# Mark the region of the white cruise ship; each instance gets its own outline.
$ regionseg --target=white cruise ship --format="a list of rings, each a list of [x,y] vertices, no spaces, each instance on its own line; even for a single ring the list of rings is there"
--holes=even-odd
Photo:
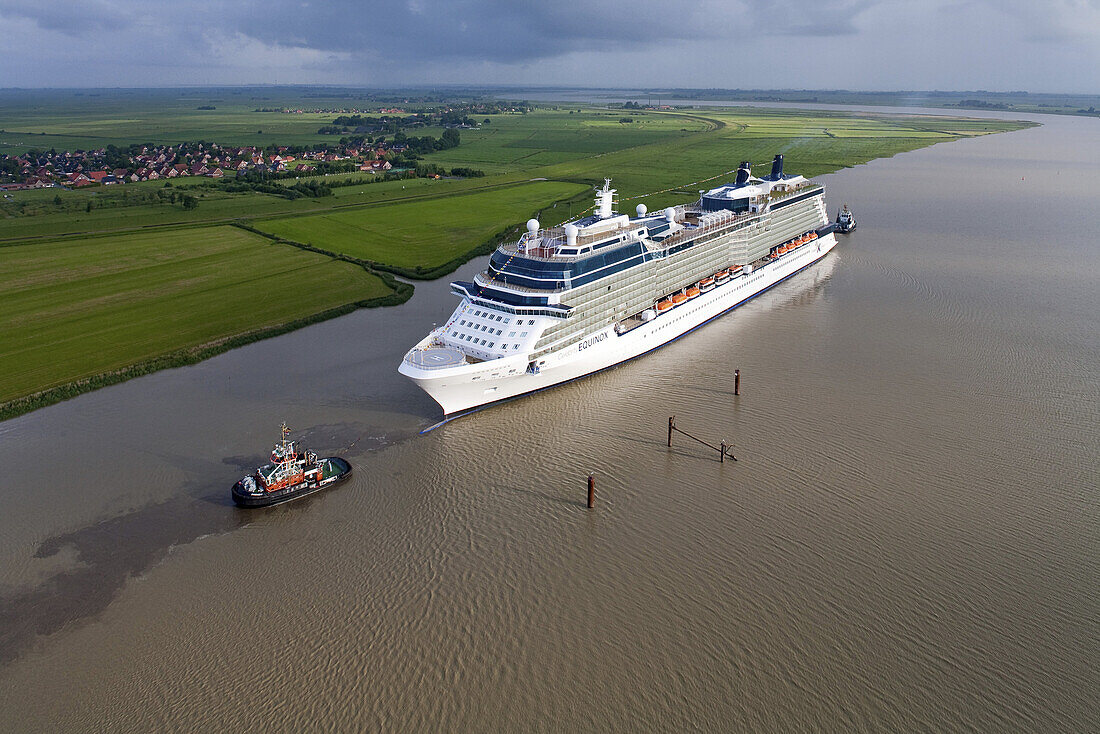
[[[696,203],[649,214],[641,204],[634,218],[614,212],[614,192],[608,180],[597,196],[594,214],[562,226],[543,229],[533,218],[519,241],[501,245],[473,281],[451,283],[461,302],[445,325],[435,329],[406,354],[398,370],[427,392],[448,415],[552,386],[614,365],[653,350],[720,315],[822,258],[837,244],[823,201],[824,186],[783,171],[783,156],[778,155],[766,177],[754,178],[749,163],[741,163],[734,182],[705,191]]]

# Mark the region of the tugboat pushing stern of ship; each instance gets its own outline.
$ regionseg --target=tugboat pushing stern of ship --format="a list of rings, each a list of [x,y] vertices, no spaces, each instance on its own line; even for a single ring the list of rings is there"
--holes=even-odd
[[[291,430],[283,423],[281,427],[282,439],[274,445],[271,455],[271,463],[265,465],[238,481],[232,488],[232,496],[235,503],[242,507],[264,507],[299,498],[344,481],[352,474],[352,466],[345,460],[338,457],[319,458],[315,452],[308,450],[300,450],[296,441],[287,440]]]

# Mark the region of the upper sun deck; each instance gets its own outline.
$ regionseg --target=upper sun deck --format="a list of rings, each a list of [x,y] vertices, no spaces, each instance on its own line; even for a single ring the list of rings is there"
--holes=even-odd
[[[556,262],[577,260],[612,246],[643,237],[659,223],[660,217],[632,219],[625,215],[618,215],[609,220],[590,222],[595,217],[588,217],[566,225],[547,228],[530,227],[517,241],[500,244],[498,252],[538,260]]]
[[[823,187],[802,177],[782,174],[782,156],[777,156],[770,175],[762,179],[752,179],[748,163],[743,163],[734,182],[701,193],[700,199],[694,205],[671,207],[652,214],[639,204],[635,218],[614,211],[614,192],[608,179],[596,196],[595,213],[559,226],[542,228],[536,219],[528,220],[526,233],[517,241],[501,244],[490,258],[487,270],[478,275],[478,285],[491,288],[510,287],[522,296],[526,292],[558,292],[570,289],[654,258],[664,257],[711,233],[718,235],[759,218],[770,209],[788,206],[802,199],[821,194]]]

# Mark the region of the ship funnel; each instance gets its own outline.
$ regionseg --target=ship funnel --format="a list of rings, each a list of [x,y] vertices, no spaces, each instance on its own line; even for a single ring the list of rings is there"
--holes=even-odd
[[[751,164],[747,161],[743,161],[740,165],[736,177],[735,184],[741,185],[747,183],[751,175]]]
[[[782,154],[777,154],[772,163],[770,178],[773,180],[780,180],[783,175],[783,162],[784,158]]]

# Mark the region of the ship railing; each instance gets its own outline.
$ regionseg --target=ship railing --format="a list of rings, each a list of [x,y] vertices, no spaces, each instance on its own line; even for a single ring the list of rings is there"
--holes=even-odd
[[[524,233],[518,241],[503,243],[499,246],[500,250],[507,253],[521,255],[526,258],[548,262],[556,260],[556,254],[559,248],[566,245],[565,237],[548,233],[541,229],[536,237],[531,237],[530,233]]]
[[[525,233],[516,241],[503,243],[498,246],[499,250],[512,254],[518,254],[531,259],[545,261],[557,261],[583,257],[591,253],[571,255],[558,255],[560,248],[581,246],[599,241],[635,229],[636,223],[610,230],[603,230],[587,235],[583,230],[578,233],[574,244],[568,243],[564,233],[564,227],[542,228],[533,237],[530,232]],[[682,219],[684,214],[684,206],[676,206],[678,219]]]
[[[813,182],[806,182],[788,190],[779,192],[775,191],[769,192],[766,196],[767,201],[772,204],[780,202],[788,198],[805,193],[808,190],[814,188],[823,188],[821,184]]]
[[[507,289],[527,293],[538,294],[559,293],[566,290],[564,286],[556,287],[534,288],[510,283],[494,276],[490,271],[486,270],[481,272],[476,275],[474,280],[475,284]]]
[[[427,347],[415,347],[407,352],[403,361],[422,370],[427,370],[446,369],[453,368],[462,364],[471,364],[480,361],[463,352],[464,359],[462,363],[449,362],[451,363],[437,364],[421,359],[420,355],[430,350],[432,346]],[[439,345],[432,345],[438,348]]]
[[[660,241],[660,247],[663,249],[689,239],[704,235],[729,226],[737,222],[742,217],[735,217],[705,224],[686,227],[682,230]]]

